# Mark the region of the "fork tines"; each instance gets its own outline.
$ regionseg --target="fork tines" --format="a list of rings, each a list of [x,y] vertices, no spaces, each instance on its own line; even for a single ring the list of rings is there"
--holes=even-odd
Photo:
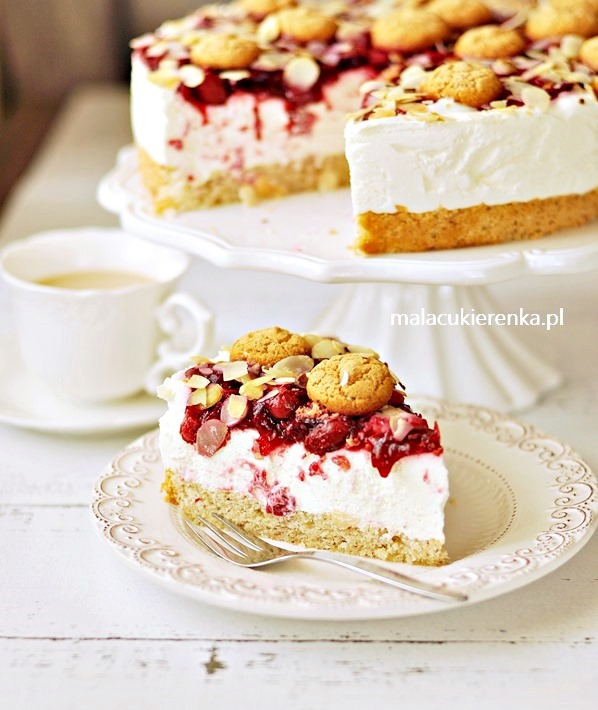
[[[198,525],[183,515],[184,524],[195,541],[208,551],[232,562],[239,564],[246,564],[251,563],[253,554],[266,553],[273,549],[269,544],[218,514],[212,514],[222,527],[215,525],[204,517],[195,515],[200,524]],[[232,534],[222,528],[227,528]]]

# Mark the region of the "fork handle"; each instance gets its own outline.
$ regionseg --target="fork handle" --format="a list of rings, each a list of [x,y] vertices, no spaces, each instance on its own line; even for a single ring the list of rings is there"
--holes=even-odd
[[[439,585],[433,585],[410,577],[372,562],[346,555],[323,552],[316,550],[308,550],[295,552],[294,557],[302,557],[334,564],[359,573],[381,582],[424,596],[438,600],[467,602],[467,595],[455,590],[451,590]]]

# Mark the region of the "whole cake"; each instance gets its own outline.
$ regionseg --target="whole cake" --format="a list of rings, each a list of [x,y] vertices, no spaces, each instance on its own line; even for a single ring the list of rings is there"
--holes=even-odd
[[[538,4],[513,0],[239,0],[228,4],[207,5],[182,20],[171,21],[132,42],[132,122],[142,178],[158,211],[196,209],[238,201],[248,203],[307,190],[326,190],[350,184],[358,233],[354,248],[363,254],[449,248],[537,237],[568,226],[578,226],[598,217],[598,0],[552,0]]]
[[[197,358],[196,365],[167,379],[158,392],[170,405],[160,421],[160,448],[166,472],[163,489],[169,502],[178,506],[192,520],[216,512],[256,534],[294,544],[393,561],[439,566],[448,560],[444,545],[444,508],[449,492],[439,431],[407,405],[402,385],[373,351],[326,338],[298,334],[276,327],[245,334],[215,360]]]

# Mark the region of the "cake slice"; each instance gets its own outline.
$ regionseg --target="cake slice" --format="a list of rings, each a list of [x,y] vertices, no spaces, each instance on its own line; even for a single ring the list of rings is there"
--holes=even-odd
[[[448,497],[448,478],[437,424],[432,427],[406,404],[402,386],[374,351],[315,336],[302,336],[277,327],[246,334],[216,360],[198,358],[194,366],[167,379],[158,392],[168,403],[168,409],[160,421],[160,448],[166,472],[163,489],[169,502],[180,507],[191,520],[215,511],[258,535],[294,544],[387,560],[439,566],[448,560],[444,545],[444,507]]]
[[[499,243],[547,235],[561,228],[580,226],[598,217],[598,37],[583,39],[598,31],[598,4],[594,10],[588,5],[583,13],[539,14],[553,20],[539,25],[536,10],[530,14],[525,30],[494,24],[471,28],[431,50],[403,55],[377,79],[363,86],[364,108],[353,114],[345,129],[347,159],[350,166],[352,199],[358,234],[355,249],[366,254],[419,251]],[[373,41],[389,51],[402,39],[393,19],[402,12],[393,12],[372,27]]]

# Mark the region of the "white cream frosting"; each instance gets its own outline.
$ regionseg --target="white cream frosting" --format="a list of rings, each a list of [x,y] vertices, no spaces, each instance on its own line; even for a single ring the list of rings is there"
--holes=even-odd
[[[349,516],[361,529],[370,526],[387,528],[390,534],[401,533],[415,539],[444,541],[444,507],[448,497],[448,474],[441,457],[431,454],[405,457],[396,463],[388,477],[383,478],[372,465],[369,453],[362,450],[353,451],[345,449],[328,454],[323,457],[309,453],[298,443],[258,460],[251,453],[253,443],[257,437],[255,430],[232,430],[228,443],[211,458],[202,457],[180,436],[180,426],[183,419],[189,390],[181,381],[181,374],[167,380],[159,394],[169,401],[169,408],[160,421],[160,447],[164,466],[177,472],[186,479],[195,482],[208,489],[226,489],[252,494],[264,505],[266,500],[265,492],[252,486],[256,472],[265,470],[268,486],[282,486],[295,498],[297,509],[314,514],[334,512]],[[325,475],[309,475],[309,466],[317,462]],[[347,471],[333,460],[342,455],[351,465]]]
[[[309,131],[296,135],[289,131],[289,115],[284,101],[277,98],[258,100],[252,95],[245,93],[231,96],[225,105],[207,106],[204,114],[171,89],[164,88],[153,83],[148,78],[149,70],[139,57],[133,57],[131,84],[131,116],[134,141],[158,164],[178,169],[200,183],[209,179],[215,172],[222,171],[233,174],[253,167],[274,164],[284,165],[313,156],[316,160],[345,152],[342,128],[345,115],[356,107],[359,97],[359,87],[368,76],[369,69],[357,69],[346,72],[335,82],[324,87],[322,101],[308,105],[307,109],[315,118]],[[169,141],[182,141],[183,149],[178,149]]]
[[[430,123],[403,116],[347,123],[345,133],[347,158],[350,166],[354,213],[394,213],[398,205],[418,214],[440,208],[455,209],[471,207],[479,204],[496,205],[573,194],[583,194],[598,187],[598,102],[587,92],[582,96],[564,93],[544,111],[525,107],[502,110],[477,111],[446,101],[439,101],[429,109],[446,117],[444,121]]]

